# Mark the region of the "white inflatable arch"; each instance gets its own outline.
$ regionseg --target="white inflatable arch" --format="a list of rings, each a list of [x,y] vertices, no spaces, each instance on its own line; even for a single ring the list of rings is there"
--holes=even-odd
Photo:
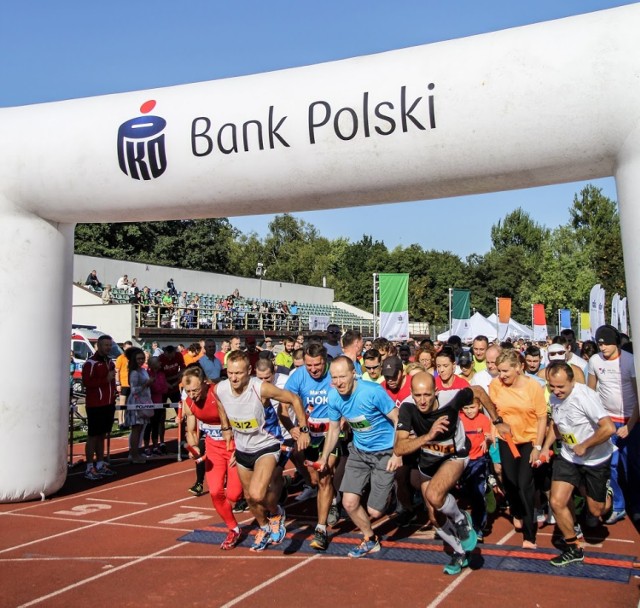
[[[640,320],[640,5],[634,5],[516,29],[303,68],[169,88],[0,110],[0,298],[5,310],[0,318],[2,389],[0,400],[0,501],[19,501],[51,494],[61,488],[66,476],[66,438],[68,419],[68,366],[74,224],[78,222],[139,221],[253,214],[448,197],[614,176],[618,189],[631,319]]]

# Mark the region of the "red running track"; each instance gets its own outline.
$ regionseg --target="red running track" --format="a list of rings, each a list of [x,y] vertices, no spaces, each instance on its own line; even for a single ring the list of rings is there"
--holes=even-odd
[[[36,606],[56,607],[93,606],[213,607],[303,606],[307,608],[364,607],[429,608],[467,606],[474,608],[584,606],[621,608],[639,605],[639,578],[633,576],[627,584],[545,575],[468,569],[455,578],[443,574],[441,566],[296,553],[289,555],[274,550],[255,555],[243,547],[226,553],[213,545],[177,541],[190,531],[220,522],[207,495],[195,498],[186,491],[194,482],[193,463],[169,457],[143,465],[128,465],[125,459],[116,459],[127,447],[115,439],[112,448],[117,477],[97,482],[84,480],[82,465],[71,472],[63,490],[44,502],[0,505],[0,604],[2,608]],[[629,521],[625,521],[605,529],[586,548],[587,554],[610,553],[638,557],[638,533]],[[486,542],[507,547],[519,545],[508,521],[500,516]],[[289,499],[288,518],[312,518],[314,500],[299,506]],[[539,533],[539,547],[550,548],[552,528],[546,527]],[[247,512],[239,517],[248,526],[252,520]]]

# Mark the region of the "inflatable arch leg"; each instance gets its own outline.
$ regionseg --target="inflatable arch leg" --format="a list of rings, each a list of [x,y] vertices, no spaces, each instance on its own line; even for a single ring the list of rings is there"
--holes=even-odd
[[[21,501],[55,493],[64,482],[72,271],[74,222],[142,221],[229,216],[374,204],[391,201],[433,199],[615,176],[619,194],[631,322],[640,323],[640,46],[640,4],[478,36],[319,65],[177,87],[0,110],[0,301],[5,306],[0,317],[2,393],[0,397],[0,501]],[[640,370],[640,349],[636,349],[636,366]]]

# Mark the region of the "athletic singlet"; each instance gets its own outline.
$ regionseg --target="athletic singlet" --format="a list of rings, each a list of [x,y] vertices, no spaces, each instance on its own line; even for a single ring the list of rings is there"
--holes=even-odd
[[[260,396],[262,381],[254,377],[250,377],[248,384],[242,394],[237,395],[232,392],[229,380],[224,380],[217,385],[217,395],[224,408],[233,431],[237,451],[251,454],[272,446],[282,443],[283,438],[276,412],[270,402],[265,407]]]
[[[431,442],[421,447],[419,454],[419,465],[421,469],[425,469],[452,457],[465,458],[469,455],[470,443],[466,436],[463,424],[459,417],[459,413],[463,406],[473,402],[473,392],[468,387],[457,392],[453,399],[443,406],[438,401],[438,409],[427,413],[421,413],[413,402],[405,402],[400,406],[399,418],[396,430],[401,431],[414,432],[416,436],[426,435],[439,417],[446,416],[449,422],[448,428]]]
[[[207,438],[216,441],[221,441],[223,440],[219,415],[217,404],[215,397],[215,386],[207,384],[203,386],[207,391],[205,396],[201,403],[193,401],[190,396],[185,400],[191,412],[199,422],[199,427],[203,435]]]

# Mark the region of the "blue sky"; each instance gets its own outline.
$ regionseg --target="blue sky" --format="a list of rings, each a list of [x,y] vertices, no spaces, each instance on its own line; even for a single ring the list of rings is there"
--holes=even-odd
[[[69,99],[223,78],[317,63],[483,33],[628,4],[604,0],[541,0],[530,3],[507,1],[379,1],[327,0],[318,3],[275,0],[222,2],[213,0],[151,1],[113,0],[101,3],[72,0],[61,2],[4,0],[0,28],[0,107]],[[552,228],[566,222],[573,197],[585,184],[575,183],[548,187],[450,199],[302,213],[295,215],[315,225],[328,238],[346,237],[354,241],[366,233],[390,247],[418,243],[426,249],[449,250],[462,256],[490,249],[490,226],[520,205],[538,222]],[[265,235],[272,215],[230,219],[239,230]],[[613,178],[591,181],[612,199],[616,198]]]

